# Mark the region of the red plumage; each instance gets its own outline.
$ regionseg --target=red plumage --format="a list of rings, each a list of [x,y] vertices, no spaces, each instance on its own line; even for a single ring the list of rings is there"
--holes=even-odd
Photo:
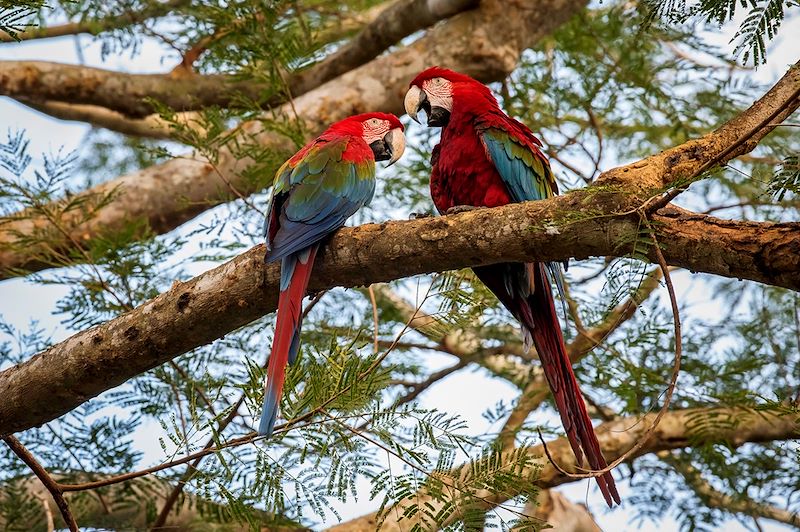
[[[423,90],[428,80],[443,78],[449,82],[451,107],[448,120],[442,131],[440,144],[433,149],[430,186],[432,198],[437,209],[442,213],[455,206],[494,207],[524,200],[541,199],[558,192],[547,161],[540,149],[541,144],[528,127],[503,113],[487,87],[467,76],[434,66],[422,73],[410,84]],[[498,298],[520,323],[525,335],[529,335],[536,348],[570,444],[580,465],[584,454],[592,469],[599,470],[607,466],[595,434],[567,353],[553,299],[548,272],[542,263],[507,263],[474,268],[476,275]],[[621,502],[611,472],[595,478],[609,506]],[[489,141],[497,142],[499,138],[508,138],[508,163],[502,176],[497,164],[497,154],[491,153]],[[533,156],[528,175],[518,175],[523,159],[514,159],[511,154],[515,149]],[[519,197],[522,192],[543,191],[542,197]],[[526,188],[520,182],[524,179],[534,179],[536,187]],[[487,132],[492,132],[495,136],[487,141]],[[533,169],[542,169],[540,175]]]
[[[309,249],[306,261],[297,260],[291,275],[288,288],[280,292],[272,348],[267,367],[267,389],[265,390],[264,407],[267,414],[262,417],[260,432],[271,435],[273,429],[285,379],[285,370],[290,357],[296,357],[297,353],[302,316],[302,304],[313,267],[318,245],[316,244]]]
[[[284,383],[286,363],[292,363],[298,354],[302,316],[302,304],[320,241],[342,226],[349,217],[372,199],[375,187],[375,160],[378,155],[391,163],[401,156],[405,147],[402,125],[395,115],[375,112],[349,117],[332,125],[283,164],[275,176],[266,227],[266,262],[281,261],[280,293],[272,350],[269,358],[262,410],[258,431],[260,435],[270,436],[273,431]]]

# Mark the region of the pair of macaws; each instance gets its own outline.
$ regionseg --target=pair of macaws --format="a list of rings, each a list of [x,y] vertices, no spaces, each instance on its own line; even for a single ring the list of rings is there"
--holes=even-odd
[[[285,365],[294,361],[299,349],[302,303],[320,241],[343,225],[347,218],[372,199],[375,186],[375,161],[389,160],[389,166],[400,158],[405,147],[402,123],[393,114],[370,113],[353,116],[336,123],[290,158],[276,173],[267,221],[266,262],[281,260],[280,293],[272,351],[269,360],[259,435],[272,434],[284,380]],[[426,111],[428,127],[442,127],[441,142],[432,150],[431,195],[437,210],[443,214],[457,206],[494,207],[516,202],[546,199],[558,193],[555,180],[539,141],[527,126],[503,113],[488,87],[467,76],[435,66],[420,73],[411,83],[404,102],[407,114],[416,121],[420,110]],[[476,274],[520,323],[526,348],[535,346],[572,449],[579,463],[585,453],[591,468],[598,471],[606,466],[566,350],[550,286],[562,287],[562,272],[560,263],[506,263],[472,268]],[[595,477],[607,504],[621,503],[611,472]]]

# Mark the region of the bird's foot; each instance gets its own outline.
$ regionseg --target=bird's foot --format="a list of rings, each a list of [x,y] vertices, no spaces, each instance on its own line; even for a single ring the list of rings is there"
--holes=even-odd
[[[447,215],[456,214],[471,211],[482,208],[477,206],[465,205],[457,205],[447,209],[446,213]]]
[[[434,216],[432,213],[428,212],[423,212],[419,213],[415,212],[412,212],[409,216],[409,220],[420,219],[429,218]]]

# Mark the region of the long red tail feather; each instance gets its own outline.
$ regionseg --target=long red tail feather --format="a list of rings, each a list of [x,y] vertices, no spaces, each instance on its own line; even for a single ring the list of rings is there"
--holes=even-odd
[[[300,260],[306,251],[297,253],[288,287],[280,292],[272,350],[269,358],[262,411],[258,432],[261,435],[271,436],[276,419],[285,377],[286,363],[293,362],[299,348],[299,336],[302,314],[302,302],[307,288],[317,249],[316,244],[309,251],[306,261]]]
[[[540,359],[542,367],[549,384],[569,442],[580,466],[585,455],[591,468],[598,471],[608,466],[603,456],[567,353],[556,311],[550,285],[542,263],[533,264],[533,291],[526,297],[520,295],[509,295],[507,277],[515,272],[523,276],[523,265],[498,265],[475,268],[476,274],[498,297],[501,301],[521,322],[522,327],[530,334]],[[608,505],[621,502],[612,474],[609,472],[595,478]],[[521,280],[516,286],[525,285]]]

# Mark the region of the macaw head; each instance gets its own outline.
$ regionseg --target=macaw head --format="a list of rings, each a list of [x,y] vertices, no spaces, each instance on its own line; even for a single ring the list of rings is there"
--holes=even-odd
[[[378,112],[372,112],[351,116],[335,124],[328,129],[360,137],[368,144],[373,153],[375,161],[389,161],[387,167],[395,163],[402,155],[405,149],[404,127],[394,114]]]
[[[487,87],[469,76],[447,69],[435,66],[422,71],[411,83],[404,101],[405,110],[412,119],[419,123],[417,115],[420,110],[426,111],[428,127],[445,127],[448,123],[451,115],[455,107],[467,112],[472,109],[478,111],[481,106],[497,106],[496,100]]]

